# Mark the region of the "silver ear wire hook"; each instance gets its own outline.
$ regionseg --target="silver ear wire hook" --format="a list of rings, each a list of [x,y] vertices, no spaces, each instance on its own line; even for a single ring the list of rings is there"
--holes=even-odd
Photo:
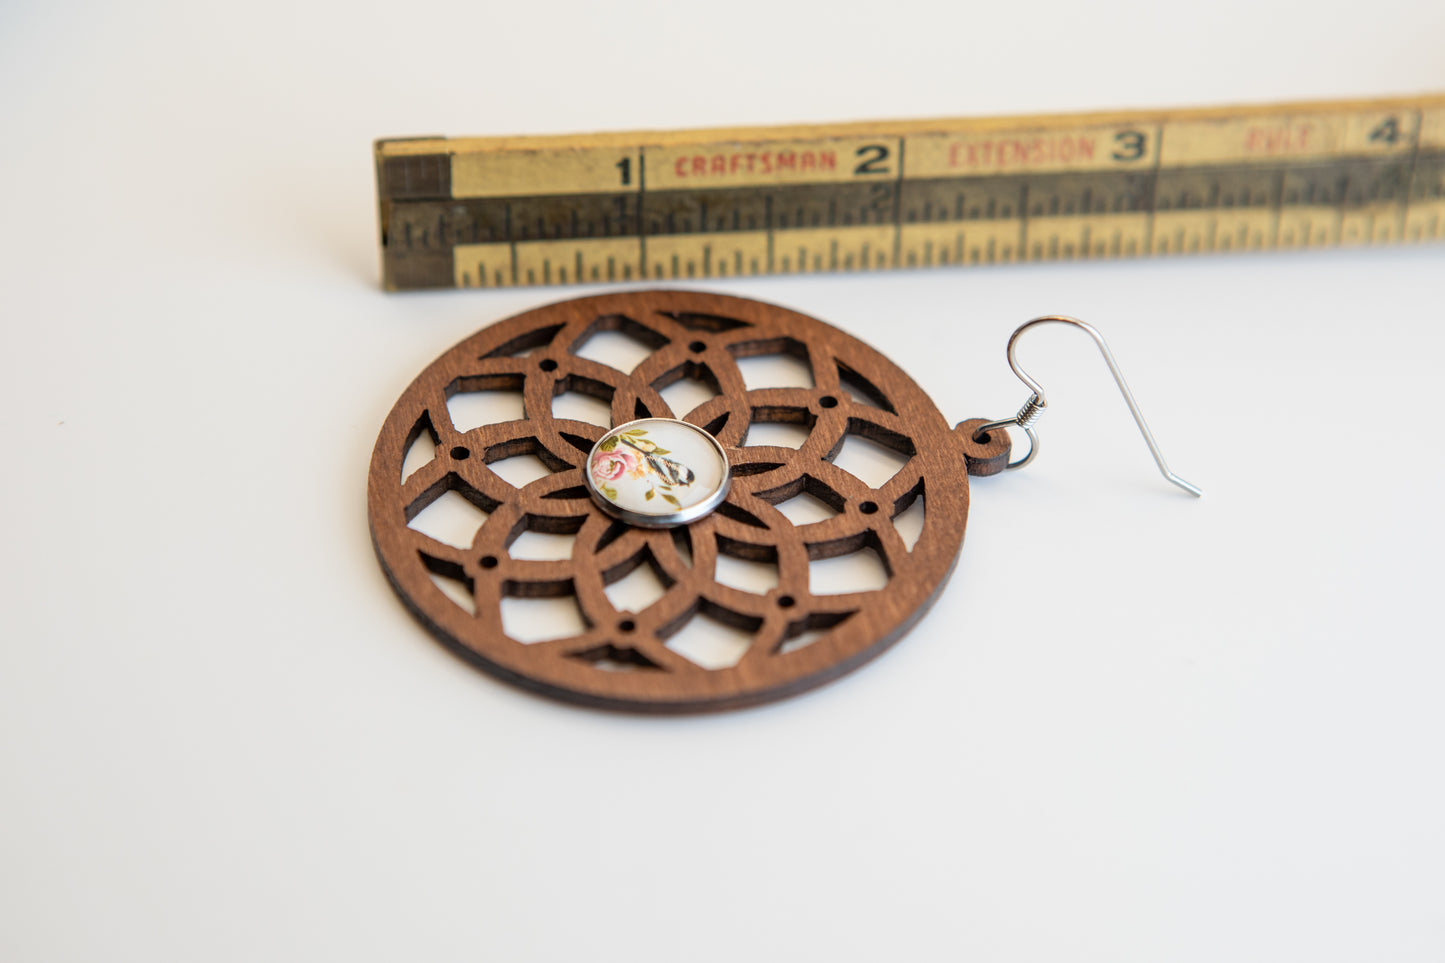
[[[1159,469],[1166,479],[1197,497],[1203,496],[1202,490],[1170,471],[1148,426],[1103,336],[1090,324],[1069,316],[1051,315],[1036,318],[1024,323],[1012,333],[1007,346],[1007,359],[1014,373],[1033,393],[1013,418],[984,424],[974,431],[974,440],[980,440],[992,430],[1013,427],[1022,428],[1030,439],[1030,450],[1024,457],[1007,465],[1007,470],[1015,470],[1023,467],[1033,460],[1039,449],[1039,440],[1032,427],[1048,406],[1042,386],[1021,369],[1016,358],[1016,346],[1024,332],[1035,326],[1050,323],[1068,324],[1082,329],[1093,339],[1110,370]]]

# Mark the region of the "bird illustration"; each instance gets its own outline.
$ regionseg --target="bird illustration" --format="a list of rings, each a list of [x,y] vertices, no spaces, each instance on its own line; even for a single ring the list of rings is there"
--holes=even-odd
[[[669,485],[687,487],[696,480],[695,472],[686,466],[664,455],[670,453],[658,448],[655,443],[645,439],[631,437],[625,434],[618,438],[623,443],[639,452],[655,474],[666,480]]]

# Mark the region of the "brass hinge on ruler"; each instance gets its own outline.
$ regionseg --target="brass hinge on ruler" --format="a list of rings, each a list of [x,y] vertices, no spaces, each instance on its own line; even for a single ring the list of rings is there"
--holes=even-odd
[[[375,143],[384,283],[389,290],[660,280],[1402,242],[1440,238],[1445,231],[1445,94],[1405,98],[1166,111],[540,137],[391,139]]]

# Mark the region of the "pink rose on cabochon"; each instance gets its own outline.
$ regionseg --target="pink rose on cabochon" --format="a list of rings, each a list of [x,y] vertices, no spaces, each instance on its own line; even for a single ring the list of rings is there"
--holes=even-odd
[[[637,463],[636,456],[629,451],[619,448],[612,451],[599,453],[593,460],[591,470],[594,478],[600,482],[616,480],[625,472],[634,468]]]

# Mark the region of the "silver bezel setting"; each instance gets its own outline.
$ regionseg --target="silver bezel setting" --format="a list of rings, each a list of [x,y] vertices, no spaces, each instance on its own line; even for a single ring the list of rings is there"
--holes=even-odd
[[[724,449],[711,433],[700,427],[679,419],[654,416],[635,420],[608,429],[589,451],[584,464],[584,475],[588,490],[594,502],[611,516],[636,527],[658,529],[679,527],[707,516],[725,500],[731,486],[731,466]],[[716,453],[722,466],[722,478],[716,490],[709,497],[698,503],[670,513],[662,514],[647,514],[631,511],[611,501],[599,490],[592,476],[591,464],[603,441],[629,428],[647,422],[671,422],[684,427],[706,438]]]

